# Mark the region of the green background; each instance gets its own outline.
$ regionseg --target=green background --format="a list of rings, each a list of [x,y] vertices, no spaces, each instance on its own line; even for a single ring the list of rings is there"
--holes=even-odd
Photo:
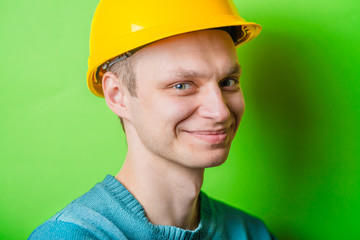
[[[295,240],[300,239],[358,239],[360,235],[358,224],[360,217],[360,146],[359,61],[360,56],[359,37],[360,10],[358,0],[304,0],[300,1],[268,0],[255,1],[246,0],[235,2],[243,18],[262,24],[263,30],[259,37],[239,49],[239,56],[243,69],[242,84],[247,106],[245,114],[228,160],[224,165],[207,171],[203,188],[208,194],[262,218],[279,239]],[[118,119],[107,107],[103,99],[91,95],[86,86],[86,77],[89,33],[92,16],[98,0],[30,1],[10,1],[0,0],[0,70],[1,74],[0,119],[0,239],[25,239],[33,229],[103,178],[108,173],[115,175],[120,168],[125,155],[124,137]]]

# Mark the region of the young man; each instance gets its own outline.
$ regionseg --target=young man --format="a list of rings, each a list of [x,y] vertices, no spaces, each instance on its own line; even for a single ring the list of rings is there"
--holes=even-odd
[[[253,38],[261,31],[258,25],[246,22],[237,14],[233,4],[223,0],[184,0],[173,6],[171,1],[146,1],[139,4],[129,1],[101,0],[94,16],[91,35],[88,81],[89,89],[98,96],[104,96],[107,104],[114,113],[121,118],[127,141],[128,149],[123,167],[115,177],[108,175],[104,180],[35,230],[29,239],[267,239],[274,239],[259,219],[210,198],[201,191],[205,168],[221,165],[226,159],[244,111],[244,101],[239,82],[240,68],[236,52],[236,46]],[[151,10],[157,10],[156,15]]]

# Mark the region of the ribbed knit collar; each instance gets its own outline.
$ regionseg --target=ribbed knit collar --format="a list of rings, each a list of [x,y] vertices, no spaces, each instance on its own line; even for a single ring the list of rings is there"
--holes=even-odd
[[[104,186],[114,195],[115,199],[119,202],[124,206],[124,210],[128,211],[143,226],[147,225],[146,226],[152,229],[159,239],[177,239],[175,240],[206,239],[212,235],[215,228],[215,220],[213,217],[213,211],[214,211],[210,205],[210,201],[204,192],[200,192],[200,204],[201,208],[200,215],[200,222],[198,227],[194,231],[186,230],[172,226],[159,225],[155,225],[151,224],[145,214],[145,210],[142,206],[132,194],[116,179],[112,175],[107,175],[103,182]]]

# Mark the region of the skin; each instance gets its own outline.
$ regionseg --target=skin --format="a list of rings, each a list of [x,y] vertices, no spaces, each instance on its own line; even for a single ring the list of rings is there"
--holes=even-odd
[[[106,101],[111,110],[122,118],[124,122],[128,146],[128,150],[124,165],[116,177],[135,197],[144,208],[149,221],[157,225],[171,225],[186,229],[195,229],[199,222],[199,212],[198,197],[203,181],[204,169],[222,164],[227,158],[231,144],[239,125],[245,106],[243,95],[239,83],[240,69],[234,44],[227,32],[219,30],[204,30],[171,37],[151,44],[137,52],[136,68],[137,96],[131,96],[115,75],[110,72],[106,73],[103,78],[103,89]]]

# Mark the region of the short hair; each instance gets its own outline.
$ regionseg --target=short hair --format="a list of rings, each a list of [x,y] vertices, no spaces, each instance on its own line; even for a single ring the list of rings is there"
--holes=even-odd
[[[137,97],[136,90],[136,74],[135,70],[136,60],[136,55],[134,55],[130,57],[122,60],[116,63],[109,68],[108,71],[111,72],[117,76],[123,86],[125,86],[130,95],[134,97]],[[122,126],[123,131],[125,132],[125,129],[123,120],[120,116],[119,118]]]
[[[108,71],[114,73],[121,82],[122,85],[126,87],[130,95],[135,97],[137,96],[136,91],[136,76],[135,69],[136,59],[136,55],[132,55],[134,56],[129,57],[118,62],[111,66]]]

